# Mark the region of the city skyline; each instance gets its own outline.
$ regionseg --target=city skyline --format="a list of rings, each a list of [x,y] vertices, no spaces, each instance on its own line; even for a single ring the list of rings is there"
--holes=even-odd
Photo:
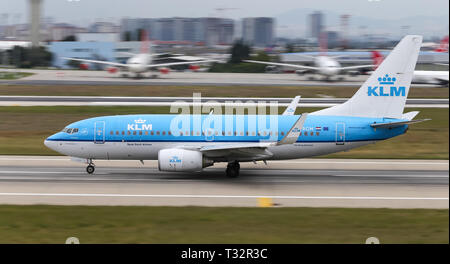
[[[324,16],[323,30],[332,31],[340,31],[340,25],[339,16],[344,15],[350,15],[347,37],[377,34],[395,38],[405,34],[421,34],[427,37],[441,36],[448,34],[448,1],[439,0],[423,1],[412,1],[398,0],[394,2],[383,0],[347,0],[345,5],[336,5],[333,0],[303,1],[300,5],[297,1],[281,0],[275,4],[271,1],[261,0],[257,5],[233,0],[229,1],[211,1],[197,0],[189,1],[190,8],[182,8],[187,3],[177,0],[171,0],[156,4],[148,1],[133,0],[125,2],[118,0],[43,0],[43,7],[42,18],[50,18],[54,22],[62,22],[84,27],[99,21],[113,22],[117,24],[124,18],[128,18],[209,17],[229,18],[238,21],[245,17],[273,17],[275,21],[275,33],[276,37],[302,38],[309,36],[308,15],[315,11],[321,11]],[[0,15],[0,25],[23,23],[28,23],[28,0],[15,1],[3,0],[8,2]],[[107,2],[109,8],[99,8]],[[398,12],[399,6],[403,6],[402,12]],[[170,2],[171,7],[164,7]],[[8,14],[7,18],[4,14]]]

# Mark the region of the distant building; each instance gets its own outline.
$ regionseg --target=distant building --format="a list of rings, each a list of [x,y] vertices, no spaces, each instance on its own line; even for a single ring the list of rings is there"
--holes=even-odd
[[[310,29],[309,34],[310,37],[315,39],[318,40],[322,31],[324,27],[324,16],[320,11],[316,11],[308,16],[308,24]]]
[[[85,33],[89,31],[85,28],[81,28],[70,24],[64,23],[56,23],[51,26],[49,30],[49,34],[50,40],[55,41],[60,41],[64,39],[69,36],[74,36],[79,33]]]
[[[118,42],[78,42],[80,41],[69,42],[63,41],[65,42],[51,42],[49,46],[49,51],[53,53],[53,59],[52,66],[60,68],[69,68],[68,61],[61,58],[66,57],[85,59],[101,60],[124,63],[131,57],[131,54],[136,54],[140,52],[141,42],[136,41]]]
[[[326,35],[327,46],[329,49],[337,47],[340,43],[339,42],[340,38],[339,37],[339,33],[336,31],[328,31],[324,32]]]
[[[120,27],[117,25],[113,23],[109,22],[95,22],[89,26],[89,32],[94,33],[117,33],[120,31]]]
[[[254,17],[250,18],[244,18],[242,21],[242,37],[244,42],[248,43],[252,45],[263,47],[270,46],[274,44],[275,37],[274,36],[274,30],[275,24],[273,18],[265,17]]]
[[[76,34],[76,40],[80,42],[116,42],[120,41],[120,37],[119,33],[95,33],[90,32],[86,33],[80,33]]]
[[[149,39],[156,41],[159,44],[204,44],[209,46],[221,44],[232,44],[234,35],[234,21],[230,19],[216,18],[212,17],[200,18],[187,18],[175,17],[173,18],[143,19],[123,19],[121,23],[121,30],[120,34],[122,40],[137,40],[141,39],[138,35],[141,30],[145,30],[147,32]]]

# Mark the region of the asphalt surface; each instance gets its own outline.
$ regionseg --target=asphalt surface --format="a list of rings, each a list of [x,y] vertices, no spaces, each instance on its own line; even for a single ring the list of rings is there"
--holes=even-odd
[[[152,85],[188,86],[192,85],[199,86],[227,86],[231,85],[242,86],[325,86],[348,87],[359,87],[368,77],[368,75],[363,75],[351,77],[347,76],[341,76],[325,80],[322,76],[316,75],[310,75],[300,76],[296,74],[249,73],[220,73],[198,72],[172,72],[168,74],[160,74],[157,72],[147,73],[144,78],[139,79],[122,77],[120,74],[111,74],[106,71],[57,70],[43,70],[31,69],[27,70],[9,69],[1,71],[11,71],[15,72],[19,71],[35,73],[33,75],[17,80],[0,80],[0,84],[31,85],[117,85],[125,86],[128,85],[143,85],[147,86]],[[413,87],[440,87],[436,85],[418,84],[414,84]]]
[[[169,106],[176,102],[182,101],[185,104],[193,105],[193,97],[112,97],[90,96],[0,96],[0,105],[6,106],[23,105],[29,106],[36,105],[45,105],[49,106],[54,105],[142,105],[165,106]],[[292,98],[235,98],[213,97],[202,97],[200,102],[205,103],[205,102],[223,105],[229,103],[234,105],[239,102],[248,105],[256,104],[263,101],[267,103],[276,102],[281,106],[286,106],[291,102]],[[324,107],[331,106],[345,102],[349,98],[301,98],[298,105],[300,107]],[[407,107],[449,108],[449,99],[407,99],[406,106]]]
[[[289,161],[279,162],[270,162],[267,168],[262,165],[242,164],[240,177],[233,179],[225,177],[223,165],[206,169],[200,173],[180,173],[158,172],[153,161],[142,165],[135,161],[116,162],[112,161],[98,162],[94,175],[88,175],[84,169],[85,165],[71,162],[67,158],[51,157],[34,158],[2,157],[0,161],[0,204],[46,204],[69,205],[118,205],[215,206],[258,206],[263,199],[269,199],[274,206],[343,207],[430,208],[449,208],[449,190],[448,161],[392,161],[318,160],[310,166],[304,163],[293,161],[288,167]]]

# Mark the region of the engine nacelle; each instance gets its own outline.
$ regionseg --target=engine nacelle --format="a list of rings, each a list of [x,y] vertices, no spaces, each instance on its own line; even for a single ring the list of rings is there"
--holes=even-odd
[[[306,71],[304,70],[296,70],[295,73],[300,76],[301,76],[305,75]]]
[[[201,68],[200,67],[199,65],[189,65],[189,70],[196,72],[197,71]]]
[[[108,67],[107,70],[109,73],[114,74],[118,72],[118,69],[115,67]]]
[[[159,68],[159,72],[162,74],[168,74],[170,71],[170,69],[166,67],[161,67],[163,68]]]
[[[83,70],[88,70],[89,69],[89,65],[84,63],[80,63],[79,66],[80,69]]]
[[[204,157],[202,153],[198,151],[194,151],[182,149],[164,149],[159,151],[158,156],[158,167],[160,171],[190,172],[196,171],[200,171],[204,168],[213,165],[213,161],[210,160]]]

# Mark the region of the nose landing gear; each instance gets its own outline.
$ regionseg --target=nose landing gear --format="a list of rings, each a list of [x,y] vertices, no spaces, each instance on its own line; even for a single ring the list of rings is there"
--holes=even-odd
[[[89,175],[90,174],[94,173],[95,169],[95,165],[93,164],[92,159],[89,159],[88,161],[89,163],[87,167],[86,166],[86,171]]]
[[[227,177],[234,178],[235,178],[239,176],[240,166],[239,162],[236,161],[228,163],[227,167],[226,172]]]

